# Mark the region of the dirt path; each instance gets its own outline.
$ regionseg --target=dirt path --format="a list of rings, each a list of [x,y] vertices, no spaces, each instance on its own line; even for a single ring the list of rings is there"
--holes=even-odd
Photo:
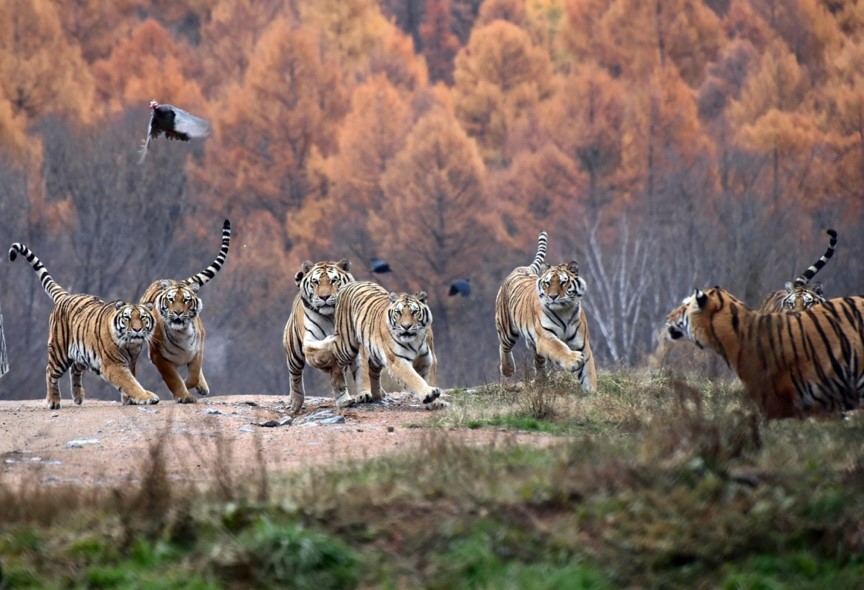
[[[265,423],[275,424],[289,414],[285,396],[243,395],[204,398],[194,405],[180,405],[164,401],[154,406],[121,406],[116,402],[86,400],[81,407],[64,398],[61,410],[47,410],[44,400],[0,401],[0,456],[3,460],[1,481],[8,483],[34,477],[41,485],[66,483],[110,485],[137,479],[155,441],[167,437],[166,454],[171,479],[211,481],[217,464],[231,463],[236,473],[250,472],[259,465],[255,450],[261,447],[268,470],[273,474],[302,466],[353,458],[372,457],[415,447],[429,434],[427,429],[412,427],[430,419],[431,415],[408,395],[394,394],[386,402],[337,410],[331,398],[307,398],[304,411],[289,425],[261,426]],[[505,436],[493,429],[447,431],[447,435],[478,444]],[[505,435],[514,439],[539,441],[548,437],[529,434]]]

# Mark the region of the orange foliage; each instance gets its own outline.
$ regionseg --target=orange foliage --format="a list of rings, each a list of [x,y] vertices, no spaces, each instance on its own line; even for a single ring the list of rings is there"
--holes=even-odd
[[[152,98],[164,103],[174,104],[185,109],[200,112],[205,103],[200,88],[194,80],[197,70],[194,55],[188,46],[174,39],[169,32],[153,20],[146,20],[135,28],[129,37],[124,39],[114,49],[108,59],[97,62],[93,67],[96,79],[99,98],[109,112],[117,112],[134,105],[146,113],[147,105]],[[143,119],[146,124],[146,114]]]
[[[451,32],[451,17],[449,0],[430,0],[426,5],[426,14],[419,30],[423,45],[423,50],[427,60],[430,76],[433,81],[444,81],[452,84],[452,65],[453,59],[459,47],[459,39]]]
[[[135,17],[141,4],[141,0],[54,0],[61,11],[62,25],[68,38],[76,41],[79,45],[84,59],[88,63],[107,58],[118,39],[125,39],[136,23]]]
[[[446,281],[447,277],[466,276],[484,253],[490,251],[489,228],[497,217],[485,192],[485,169],[475,144],[465,133],[451,114],[437,107],[420,119],[407,138],[405,147],[390,164],[382,180],[384,201],[382,209],[370,211],[368,228],[390,261],[401,260],[412,289],[431,289],[430,280]]]
[[[533,45],[528,34],[514,25],[504,21],[495,21],[489,25],[474,30],[468,45],[458,53],[455,64],[454,103],[458,119],[467,132],[479,142],[485,160],[501,163],[506,162],[505,146],[509,127],[522,113],[550,96],[553,91],[552,63],[547,53]]]
[[[85,122],[90,122],[99,111],[93,105],[93,81],[81,55],[80,48],[68,41],[61,26],[57,8],[51,0],[4,0],[0,6],[0,75],[0,96],[8,101],[16,115],[20,114],[32,119],[43,115],[58,114],[75,117]]]

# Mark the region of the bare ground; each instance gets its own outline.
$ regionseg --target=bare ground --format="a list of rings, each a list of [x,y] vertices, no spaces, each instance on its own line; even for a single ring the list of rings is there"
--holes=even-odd
[[[271,475],[301,467],[349,459],[369,458],[392,452],[415,450],[422,453],[422,442],[430,436],[427,428],[416,428],[433,417],[411,395],[395,393],[383,402],[337,410],[332,399],[307,397],[305,407],[292,424],[267,427],[260,424],[289,416],[287,396],[265,395],[229,395],[201,398],[197,404],[180,405],[166,400],[152,406],[122,406],[116,402],[85,400],[81,407],[64,398],[60,410],[48,410],[44,400],[0,401],[0,458],[3,462],[0,480],[5,483],[35,479],[42,484],[91,484],[111,486],[138,479],[156,441],[163,440],[170,478],[182,481],[212,481],[213,475],[230,464],[232,474],[253,473],[261,464],[258,451]],[[495,429],[467,430],[449,429],[443,434],[473,444],[488,443],[506,437],[509,441],[542,443],[551,440],[548,436],[532,434],[503,434]],[[343,417],[345,422],[322,424],[316,417]]]

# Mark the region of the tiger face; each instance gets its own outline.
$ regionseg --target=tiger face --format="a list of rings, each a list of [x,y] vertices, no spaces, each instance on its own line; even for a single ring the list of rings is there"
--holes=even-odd
[[[780,303],[781,309],[785,311],[804,311],[818,304],[824,303],[825,299],[823,295],[822,285],[817,283],[810,287],[806,285],[793,284],[792,282],[787,282],[785,286],[786,292]]]
[[[139,344],[152,337],[155,327],[155,319],[151,312],[153,305],[129,304],[122,301],[115,301],[116,311],[112,320],[113,336],[115,341],[122,345]]]
[[[424,337],[426,332],[432,321],[431,311],[427,304],[427,295],[425,290],[413,295],[390,293],[389,297],[390,303],[387,310],[387,322],[390,333],[397,342],[409,342]]]
[[[197,284],[188,285],[182,283],[168,286],[158,299],[158,311],[166,326],[173,330],[185,330],[199,314],[203,308],[203,301],[197,296],[198,288]]]
[[[587,284],[578,274],[578,265],[574,260],[569,263],[550,267],[537,280],[536,288],[541,304],[552,311],[571,307],[577,304],[586,292]]]
[[[295,276],[295,281],[300,289],[301,298],[305,307],[323,315],[330,316],[334,314],[338,291],[345,285],[355,280],[349,271],[350,263],[346,258],[336,262],[325,261],[313,264],[310,260],[304,261],[300,269]]]
[[[687,314],[687,310],[693,297],[691,296],[684,299],[681,305],[668,314],[666,324],[668,338],[672,340],[678,340],[685,337],[689,338],[689,318]]]

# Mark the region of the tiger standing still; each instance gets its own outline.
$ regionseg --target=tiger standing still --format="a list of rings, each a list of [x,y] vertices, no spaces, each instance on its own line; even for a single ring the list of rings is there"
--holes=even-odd
[[[53,299],[54,307],[49,318],[48,361],[46,369],[47,393],[46,399],[50,410],[59,409],[61,404],[58,380],[69,369],[73,400],[80,406],[85,396],[82,380],[84,370],[91,370],[120,391],[122,404],[156,404],[160,400],[156,394],[144,389],[134,376],[135,363],[145,343],[152,337],[155,323],[151,305],[126,303],[122,301],[106,302],[93,295],[71,294],[55,281],[35,254],[23,244],[14,243],[9,250],[9,260],[14,261],[20,253],[33,268],[45,291]]]
[[[588,285],[578,273],[578,265],[575,261],[554,266],[546,266],[547,233],[542,231],[538,237],[538,251],[531,266],[515,268],[501,285],[496,298],[496,326],[499,342],[500,372],[503,377],[511,377],[515,370],[512,350],[520,336],[525,338],[527,346],[534,356],[534,366],[537,371],[544,371],[548,360],[577,376],[584,391],[590,393],[596,389],[596,372],[585,311],[582,300]]]
[[[156,313],[156,324],[153,336],[149,344],[149,357],[177,403],[196,403],[196,399],[189,390],[194,388],[200,396],[209,394],[209,387],[203,373],[205,330],[200,315],[203,308],[203,302],[198,295],[199,288],[212,280],[224,264],[229,250],[231,229],[229,219],[223,222],[221,249],[214,262],[202,271],[182,281],[164,279],[153,281],[141,298],[141,303],[154,305]],[[181,366],[187,367],[187,378],[184,382],[179,372]]]
[[[294,277],[300,292],[294,298],[291,312],[283,332],[283,345],[291,378],[290,391],[291,412],[299,412],[303,405],[305,397],[303,381],[303,371],[306,364],[329,374],[337,407],[344,407],[352,404],[354,399],[348,394],[345,377],[345,369],[339,366],[332,350],[314,347],[335,332],[335,312],[337,297],[341,288],[355,280],[350,271],[350,260],[343,259],[338,261],[303,262]]]
[[[704,292],[698,289],[670,314],[667,321],[668,336],[672,339],[687,338],[701,348],[708,348],[718,353],[741,380],[749,396],[769,419],[806,416],[823,413],[838,413],[859,408],[864,390],[864,297],[834,298],[803,312],[789,312],[762,314],[752,310],[725,290],[715,287]]]
[[[825,301],[821,284],[808,285],[811,279],[821,270],[833,255],[837,244],[837,232],[831,228],[826,231],[830,238],[829,245],[826,251],[819,259],[792,282],[787,282],[784,290],[775,291],[767,296],[760,305],[759,313],[773,313],[783,311],[802,311],[808,309]]]
[[[449,405],[440,398],[442,391],[428,383],[437,363],[432,342],[432,314],[427,302],[427,294],[422,291],[416,294],[390,293],[377,283],[362,281],[349,283],[339,293],[335,314],[335,335],[322,344],[333,349],[338,363],[343,368],[352,367],[357,388],[356,402],[364,403],[384,398],[379,381],[384,366],[388,368],[391,375],[412,393],[420,397],[427,409],[442,409]]]

